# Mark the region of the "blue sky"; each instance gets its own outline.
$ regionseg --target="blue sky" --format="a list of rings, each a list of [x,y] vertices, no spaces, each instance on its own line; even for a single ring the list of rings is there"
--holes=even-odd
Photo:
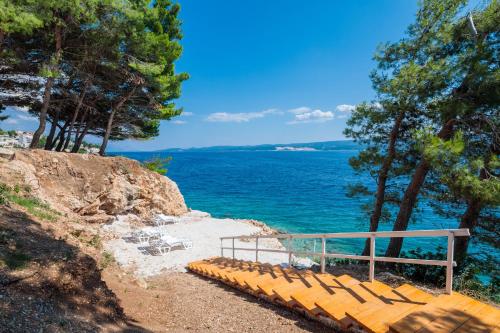
[[[352,105],[375,98],[368,75],[375,66],[372,57],[378,44],[397,40],[402,37],[407,27],[414,19],[418,4],[412,0],[372,1],[357,0],[341,1],[310,1],[280,0],[252,1],[216,0],[210,1],[186,0],[180,1],[184,35],[183,43],[184,51],[176,70],[189,73],[191,78],[183,84],[182,96],[176,103],[184,109],[185,115],[162,123],[160,136],[152,140],[115,142],[110,144],[109,150],[154,150],[173,147],[194,147],[218,145],[244,145],[320,141],[344,139],[342,131]],[[5,129],[34,129],[37,123],[22,113],[14,114],[1,126]]]

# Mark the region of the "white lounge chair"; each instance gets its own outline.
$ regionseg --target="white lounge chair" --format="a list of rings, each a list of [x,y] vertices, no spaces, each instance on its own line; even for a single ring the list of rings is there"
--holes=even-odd
[[[159,227],[159,226],[163,226],[176,223],[180,221],[179,220],[177,217],[164,215],[165,214],[157,214],[153,220],[154,224]]]
[[[174,248],[179,247],[183,249],[188,249],[192,248],[193,244],[192,240],[186,239],[180,239],[164,234],[158,239],[150,240],[149,244],[152,248],[156,249],[159,253],[163,255],[170,252]]]
[[[142,229],[131,233],[131,237],[137,239],[141,243],[147,243],[152,240],[156,239],[160,239],[161,237],[164,233],[161,229],[157,228],[149,227],[147,227]]]

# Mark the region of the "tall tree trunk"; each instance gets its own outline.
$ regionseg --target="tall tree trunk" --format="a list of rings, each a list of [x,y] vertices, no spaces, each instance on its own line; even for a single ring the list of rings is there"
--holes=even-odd
[[[409,220],[416,203],[417,197],[421,188],[430,169],[430,163],[423,157],[417,166],[411,181],[407,187],[403,197],[395,223],[393,227],[393,231],[403,231],[407,229]],[[385,256],[390,257],[399,257],[403,243],[403,238],[399,237],[397,238],[391,238]],[[447,141],[453,135],[455,120],[452,119],[445,122],[445,123],[438,134],[438,137]]]
[[[0,53],[2,52],[3,48],[3,43],[5,38],[5,34],[4,32],[0,30]]]
[[[482,205],[480,200],[476,198],[468,201],[466,210],[462,216],[459,226],[459,228],[468,228],[471,234],[473,234],[474,230],[478,223],[479,216],[482,208]],[[470,237],[456,237],[454,243],[454,257],[459,267],[463,262],[466,256],[470,239]]]
[[[82,126],[87,118],[88,112],[89,112],[89,108],[86,108],[80,119],[80,121],[75,132],[74,138],[74,142],[72,143],[76,143],[77,139],[79,138],[81,130],[82,130],[83,126]]]
[[[70,142],[71,136],[74,126],[75,123],[82,105],[86,92],[87,87],[90,82],[86,81],[84,88],[78,100],[77,105],[74,111],[68,131],[68,134],[65,141],[63,150],[66,150],[68,147]]]
[[[58,139],[58,143],[55,149],[57,152],[61,152],[64,145],[65,137],[66,133],[66,128],[62,128],[64,129],[61,129]]]
[[[104,156],[105,152],[113,126],[113,123],[114,117],[117,111],[120,110],[124,103],[131,97],[135,90],[137,86],[134,86],[127,94],[127,95],[122,98],[112,109],[107,123],[106,129],[101,146],[99,151],[99,155]]]
[[[370,219],[370,232],[374,232],[378,230],[379,222],[382,212],[385,196],[386,183],[391,166],[396,153],[395,146],[402,121],[404,117],[404,111],[401,111],[396,118],[390,134],[386,157],[379,172],[375,204]],[[370,252],[370,239],[365,240],[365,246],[362,255],[367,256]]]
[[[68,119],[65,123],[63,127],[61,129],[58,136],[58,142],[57,146],[55,150],[59,152],[61,151],[65,142],[65,134],[66,136],[68,125],[69,127],[70,120]]]
[[[61,110],[57,109],[51,122],[51,127],[49,133],[49,134],[46,139],[46,142],[44,148],[46,150],[51,150],[53,147],[53,142],[55,134],[58,124],[59,119],[60,111]]]
[[[103,156],[105,155],[105,151],[109,140],[110,135],[112,130],[114,117],[115,114],[117,109],[113,108],[109,117],[108,120],[105,133],[103,139],[101,146],[100,145],[99,155]]]
[[[83,140],[87,133],[90,128],[91,123],[92,122],[88,121],[85,126],[81,134],[76,138],[75,143],[71,151],[73,153],[78,153],[79,150],[83,142]]]
[[[54,140],[53,139],[51,145],[48,150],[53,150],[56,146],[60,140],[61,132],[64,131],[64,126],[62,126],[62,127],[58,125],[59,129],[59,131],[56,136]]]
[[[32,141],[30,145],[31,149],[37,148],[41,137],[45,130],[46,125],[47,111],[49,106],[51,94],[51,90],[54,82],[54,78],[48,77],[45,84],[43,100],[42,106],[40,111],[39,122],[39,126],[33,135]]]
[[[478,220],[483,207],[483,203],[481,201],[479,197],[469,199],[467,202],[467,207],[460,221],[459,228],[468,228],[472,236],[474,234],[475,228],[478,224]],[[462,265],[466,257],[470,240],[470,237],[456,237],[454,243],[454,257],[457,262],[457,265]],[[479,175],[479,179],[483,180],[487,179],[487,170],[483,167],[480,171]],[[489,155],[485,160],[485,165],[489,164]]]
[[[45,84],[43,100],[42,106],[40,111],[39,122],[39,126],[35,132],[33,136],[30,148],[37,148],[39,141],[45,130],[47,113],[49,107],[51,95],[51,90],[54,83],[54,78],[52,74],[47,80]],[[55,47],[56,51],[56,60],[58,64],[61,55],[62,41],[62,29],[60,25],[55,25],[54,32],[56,43]],[[57,70],[57,65],[56,68],[52,68],[52,70]]]

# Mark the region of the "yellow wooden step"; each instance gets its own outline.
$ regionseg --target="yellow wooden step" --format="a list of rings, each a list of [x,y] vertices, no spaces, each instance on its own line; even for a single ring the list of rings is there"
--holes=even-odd
[[[371,282],[364,282],[360,284],[352,286],[346,289],[346,292],[341,292],[339,291],[333,295],[319,299],[315,303],[317,307],[321,309],[324,314],[335,321],[339,322],[342,326],[346,327],[350,325],[350,321],[346,320],[346,311],[354,309],[365,303],[370,302],[377,304],[382,304],[381,294],[382,295],[389,292],[393,289],[386,284],[376,281]]]
[[[240,285],[244,288],[249,288],[253,290],[253,291],[257,291],[256,281],[260,281],[260,279],[265,278],[272,278],[278,276],[276,272],[273,268],[267,268],[265,269],[259,269],[252,271],[245,272],[241,272],[233,276],[234,280]]]
[[[456,309],[448,309],[446,316],[441,316],[433,321],[427,324],[426,326],[419,330],[419,332],[426,333],[434,332],[438,333],[442,333],[453,332],[465,323],[471,319],[476,319],[478,327],[483,326],[482,332],[487,332],[487,329],[480,322],[481,311],[487,311],[487,305],[483,304],[475,305],[470,303],[463,306],[462,310]]]
[[[391,332],[454,332],[460,328],[465,333],[463,326],[468,327],[474,326],[483,328],[479,331],[484,332],[492,331],[495,326],[487,319],[490,313],[492,318],[497,318],[496,324],[500,323],[500,311],[493,307],[463,295],[454,292],[452,295],[441,295],[434,301],[423,307],[418,311],[413,312],[400,320],[391,326]]]
[[[391,331],[399,333],[412,332],[416,331],[425,326],[442,315],[447,315],[447,308],[459,308],[469,302],[470,298],[454,292],[452,295],[440,295],[434,300],[419,310],[411,313],[394,324],[390,325]]]
[[[243,261],[234,261],[234,262],[227,265],[228,266],[223,267],[218,271],[216,273],[218,278],[230,283],[234,282],[232,278],[231,279],[231,274],[235,273],[244,272],[252,270],[254,266],[252,263]]]
[[[395,289],[391,293],[383,295],[381,299],[385,302],[381,303],[368,302],[360,306],[355,310],[347,310],[346,313],[349,318],[368,332],[376,333],[389,332],[389,325],[396,322],[413,311],[423,307],[431,301],[435,297],[410,285],[406,284]]]
[[[398,304],[405,301],[411,295],[408,295],[417,289],[412,286],[408,284],[404,284],[397,288],[392,288],[386,292],[382,293],[379,297],[382,302],[381,304],[372,304],[369,302],[363,304],[355,308],[349,310],[349,315],[368,315],[369,313],[377,311],[387,306]]]
[[[206,273],[205,267],[207,266],[211,266],[213,264],[207,263],[196,263],[198,264],[193,264],[193,270],[197,272],[198,273],[205,275]]]
[[[260,293],[261,289],[259,288],[259,284],[263,285],[264,284],[279,278],[283,278],[288,280],[294,273],[284,269],[276,265],[275,269],[262,272],[257,275],[248,275],[243,278],[245,283],[249,289],[256,293]]]
[[[454,331],[454,333],[481,333],[485,332],[490,333],[500,333],[500,310],[492,306],[487,305],[487,307],[480,312],[475,314]]]
[[[226,270],[223,274],[224,278],[230,283],[236,285],[241,288],[247,288],[247,285],[245,283],[245,278],[252,276],[258,276],[276,270],[277,266],[266,265],[258,264],[260,265],[251,264],[247,265],[243,269],[239,270]]]
[[[333,288],[337,288],[339,286],[333,282],[325,283],[324,279],[321,279],[314,275],[306,279],[307,284],[303,282],[288,286],[282,286],[274,288],[274,290],[279,296],[282,301],[287,302],[291,305],[300,304],[291,296],[294,295],[297,297],[306,297],[317,293],[323,291],[333,294]]]
[[[336,278],[332,276],[330,279],[323,279],[324,284],[318,287],[311,288],[310,290],[305,290],[291,294],[291,298],[307,311],[314,315],[318,314],[316,303],[316,301],[329,297],[336,294],[347,294],[346,289],[352,286],[360,283],[360,281],[348,275],[343,275]]]
[[[434,297],[408,284],[394,289],[380,282],[361,282],[347,275],[338,277],[328,274],[320,274],[309,271],[299,271],[266,264],[223,258],[212,258],[189,263],[186,267],[192,271],[246,290],[250,294],[265,293],[272,301],[289,306],[298,306],[314,315],[324,315],[336,321],[346,329],[354,322],[366,332],[378,333],[393,332],[443,333],[447,332],[466,333],[492,332],[499,333],[500,311],[493,307],[457,293]]]
[[[278,287],[281,288],[295,287],[299,285],[304,285],[308,286],[312,283],[315,283],[312,279],[313,273],[309,271],[308,272],[304,272],[293,270],[288,269],[283,271],[284,273],[281,279],[265,280],[257,284],[259,289],[266,295],[271,297],[276,296],[273,289]]]
[[[288,306],[292,307],[296,305],[294,300],[290,297],[294,293],[309,290],[320,287],[324,284],[318,277],[319,274],[314,273],[310,271],[304,271],[299,273],[299,278],[293,280],[292,283],[279,284],[277,283],[268,287],[267,293],[269,293],[279,300],[282,303]]]

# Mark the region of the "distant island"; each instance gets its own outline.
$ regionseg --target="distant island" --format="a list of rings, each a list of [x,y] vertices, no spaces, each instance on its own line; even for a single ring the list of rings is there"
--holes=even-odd
[[[299,143],[275,144],[248,145],[244,146],[220,146],[204,147],[182,148],[170,148],[157,151],[158,152],[171,152],[194,151],[272,151],[327,151],[350,150],[358,150],[362,148],[359,144],[351,140],[339,140],[335,141],[325,141],[321,142]]]
[[[287,146],[283,147],[276,147],[275,150],[278,151],[317,151],[317,149],[310,147],[294,147]]]

